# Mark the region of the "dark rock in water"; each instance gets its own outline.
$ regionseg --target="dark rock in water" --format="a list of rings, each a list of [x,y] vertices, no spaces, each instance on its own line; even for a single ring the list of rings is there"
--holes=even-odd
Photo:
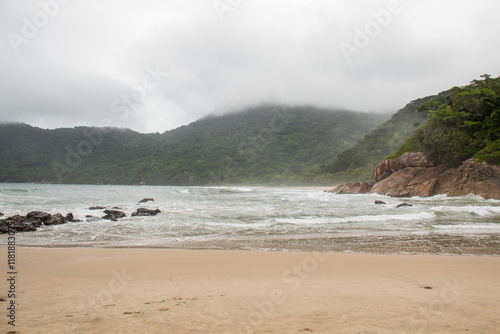
[[[126,214],[121,211],[115,210],[103,210],[105,211],[103,212],[107,214],[102,218],[105,219],[113,221],[116,221],[121,218],[126,217]]]
[[[52,214],[51,218],[44,222],[44,224],[48,226],[53,225],[59,225],[67,223],[67,220],[59,213],[57,213],[53,215]]]
[[[0,220],[0,233],[8,233],[9,228],[8,227],[7,223],[4,222],[6,221]]]
[[[0,217],[4,215],[1,211],[0,213]]]
[[[102,220],[98,217],[97,217],[90,215],[86,215],[86,221],[88,222],[92,222]]]
[[[386,203],[382,201],[378,200],[377,201],[376,199],[375,204],[380,205],[385,205]]]
[[[43,223],[41,220],[34,218],[29,218],[24,222],[28,222],[32,224],[36,227],[40,227],[44,224]]]
[[[152,198],[145,198],[141,200],[140,199],[139,203],[154,202],[154,199]]]
[[[98,206],[94,206],[87,208],[90,210],[101,210],[106,209],[106,207]]]
[[[17,232],[21,232],[36,231],[36,227],[30,222],[25,222],[25,217],[18,215],[10,217],[9,217],[1,221],[0,222],[0,233],[8,233],[9,231],[9,226]]]
[[[412,207],[413,205],[405,203],[402,203],[398,205],[397,204],[396,208],[405,207]]]
[[[27,220],[28,220],[33,223],[36,227],[39,227],[44,223],[51,218],[51,214],[47,213],[48,212],[36,211],[30,211],[26,216]]]
[[[14,215],[16,216],[12,216],[5,219],[5,221],[20,223],[25,221],[27,217],[19,215]]]
[[[75,219],[73,214],[72,213],[68,213],[65,218],[67,221],[72,222],[81,222],[81,220],[77,219]]]
[[[153,210],[152,210],[145,208],[138,208],[136,212],[132,213],[132,216],[154,216],[161,212],[159,209]]]
[[[13,226],[17,233],[18,232],[28,232],[35,231],[37,230],[35,226],[30,222],[23,222],[21,223],[14,223],[14,225]]]

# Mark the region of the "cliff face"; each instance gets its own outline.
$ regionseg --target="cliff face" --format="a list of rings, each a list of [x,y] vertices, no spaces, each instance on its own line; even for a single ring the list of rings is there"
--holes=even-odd
[[[407,153],[394,160],[389,159],[381,163],[374,168],[373,177],[377,181],[374,185],[367,183],[353,183],[339,186],[329,191],[335,193],[371,193],[384,194],[395,197],[403,197],[416,196],[427,197],[439,194],[446,194],[450,196],[463,196],[469,194],[479,195],[486,199],[500,199],[500,166],[494,166],[483,163],[479,163],[472,159],[463,162],[461,166],[457,168],[448,167],[444,165],[433,166],[423,153]]]

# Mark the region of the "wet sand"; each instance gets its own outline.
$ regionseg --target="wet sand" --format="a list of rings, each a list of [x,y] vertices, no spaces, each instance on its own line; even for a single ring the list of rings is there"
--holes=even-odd
[[[322,333],[500,333],[500,257],[363,255],[353,254],[292,252],[263,252],[147,249],[59,249],[19,248],[16,255],[16,327],[7,325],[6,307],[2,307],[2,329],[6,332],[13,330],[24,333]],[[2,280],[0,296],[7,300],[0,305],[8,306],[8,281]],[[6,264],[7,250],[3,247],[0,254]],[[4,264],[4,276],[8,270]]]

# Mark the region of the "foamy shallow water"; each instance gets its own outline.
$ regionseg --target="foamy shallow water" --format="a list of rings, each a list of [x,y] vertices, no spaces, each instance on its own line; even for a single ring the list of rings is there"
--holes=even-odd
[[[174,248],[289,250],[306,250],[381,253],[489,254],[500,255],[500,201],[488,200],[475,196],[452,198],[441,196],[426,198],[396,199],[378,195],[337,195],[309,189],[233,187],[177,187],[11,184],[0,184],[0,211],[6,215],[23,214],[35,210],[66,214],[71,212],[84,222],[39,228],[37,232],[17,233],[17,245],[43,247],[151,247]],[[95,205],[120,208],[129,216],[116,222],[103,220],[88,222],[85,215],[104,216],[102,212],[87,209]],[[163,212],[155,217],[129,217],[139,207],[158,208]],[[155,203],[138,203],[141,198],[155,198]],[[410,203],[412,207],[395,208],[402,202]],[[387,205],[374,205],[375,200],[383,200]],[[6,245],[6,235],[0,237],[0,244]]]

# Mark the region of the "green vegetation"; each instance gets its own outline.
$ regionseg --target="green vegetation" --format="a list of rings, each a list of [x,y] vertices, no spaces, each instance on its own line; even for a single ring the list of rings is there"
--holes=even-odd
[[[472,157],[493,164],[500,164],[500,78],[493,79],[488,75],[483,75],[481,80],[473,80],[470,85],[463,87],[454,87],[445,99],[443,104],[429,103],[421,110],[430,110],[430,118],[422,125],[414,133],[391,157],[391,159],[409,151],[422,151],[435,163],[456,166],[465,160]]]
[[[261,106],[237,113],[207,117],[177,129],[160,134],[142,134],[126,129],[78,127],[70,129],[46,130],[23,124],[0,124],[0,182],[40,182],[90,184],[127,184],[178,185],[237,184],[289,185],[312,184],[317,177],[320,166],[333,160],[339,154],[353,145],[387,118],[387,116],[353,112],[324,110],[308,107]]]
[[[412,134],[418,126],[426,121],[429,115],[428,112],[422,112],[422,107],[424,107],[430,102],[434,102],[443,101],[449,94],[449,90],[434,96],[430,96],[413,101],[397,112],[388,120],[379,126],[355,145],[340,154],[334,159],[332,163],[325,166],[320,170],[321,175],[317,178],[324,183],[335,183],[361,181],[372,181],[372,172],[374,167],[388,156],[397,150]]]
[[[470,85],[413,101],[397,112],[389,119],[384,115],[325,110],[309,107],[262,106],[221,116],[209,116],[177,129],[160,134],[142,134],[126,129],[77,127],[70,129],[45,130],[22,124],[0,124],[0,182],[38,182],[96,184],[124,184],[181,185],[245,184],[260,185],[330,185],[343,182],[371,180],[373,167],[386,158],[394,158],[409,151],[424,151],[432,161],[454,166],[471,157],[493,164],[500,164],[500,79],[484,75],[481,80],[473,80]]]

